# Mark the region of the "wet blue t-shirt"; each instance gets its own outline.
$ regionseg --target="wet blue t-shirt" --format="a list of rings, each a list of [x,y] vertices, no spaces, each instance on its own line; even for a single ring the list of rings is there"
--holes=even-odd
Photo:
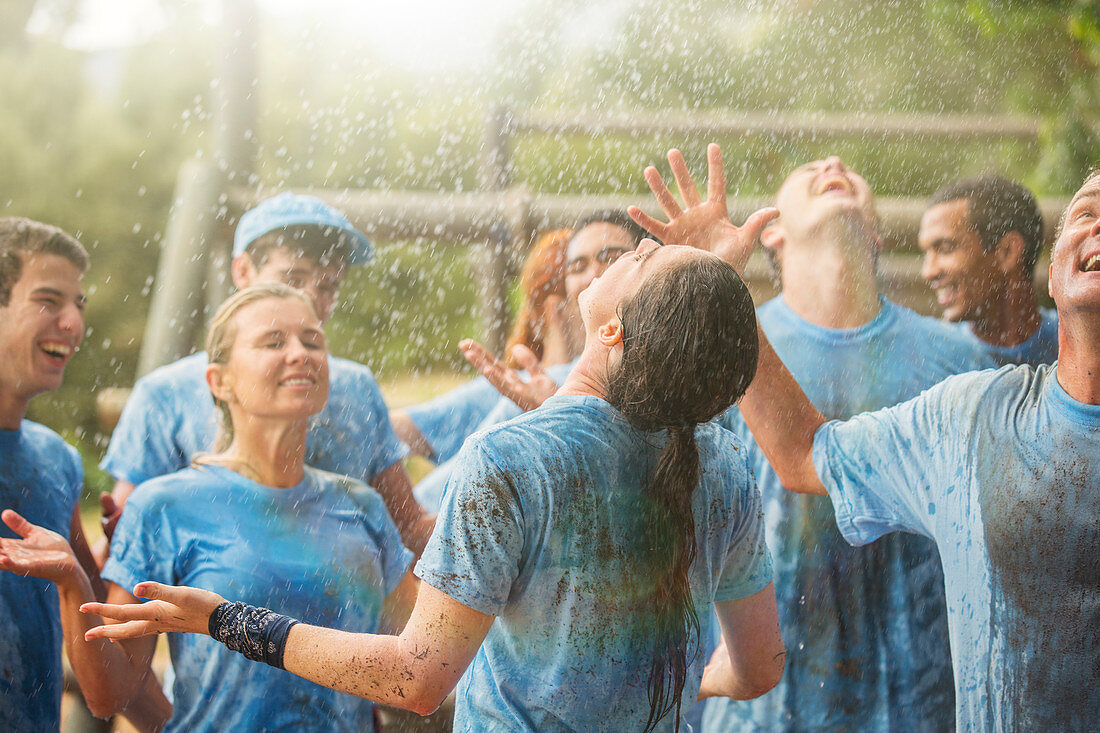
[[[434,451],[431,459],[440,465],[455,456],[466,438],[475,431],[500,399],[500,393],[485,377],[478,377],[431,400],[405,408],[406,413]]]
[[[63,674],[61,658],[62,637],[57,590],[52,582],[0,570],[0,728],[11,733],[34,733],[59,729]],[[83,487],[83,469],[78,453],[52,431],[38,424],[24,420],[18,430],[0,430],[0,509],[12,508],[29,521],[69,538],[72,517]],[[18,537],[4,524],[0,522],[0,536],[12,538]]]
[[[272,609],[310,624],[356,632],[376,632],[384,600],[407,573],[413,554],[404,548],[380,496],[366,485],[341,476],[308,468],[302,482],[293,488],[279,489],[257,484],[222,466],[200,466],[146,482],[133,493],[117,529],[103,577],[128,590],[144,580],[209,589],[228,599]],[[248,660],[205,635],[172,633],[167,636],[176,678],[173,687],[174,712],[166,731],[373,731],[372,704],[361,698],[322,687],[282,670]]]
[[[457,423],[452,426],[459,432],[450,434],[449,440],[458,440],[454,447],[455,453],[469,435],[492,426],[497,425],[520,415],[524,411],[510,399],[502,396],[494,387],[490,408],[482,417],[480,423],[462,424]],[[414,496],[425,510],[432,513],[439,511],[445,486],[456,464],[455,456],[454,453],[414,486]],[[551,366],[545,370],[546,375],[560,386],[575,365],[575,361]]]
[[[838,531],[828,498],[794,494],[784,489],[735,408],[719,420],[746,442],[764,503],[768,541],[775,563],[775,582],[781,628],[789,652],[783,678],[774,690],[753,701],[707,700],[703,728],[707,731],[857,730],[934,731],[950,728],[955,714],[942,573],[935,545],[924,537],[898,534],[866,548],[851,548]],[[878,317],[856,329],[830,329],[808,323],[778,297],[758,308],[758,320],[778,354],[816,407],[828,418],[842,418],[908,400],[952,374],[992,365],[986,356],[943,323],[882,299]]]
[[[1058,383],[1056,367],[1011,367],[955,377],[902,405],[823,426],[814,439],[814,464],[835,505],[838,524],[848,541],[862,545],[895,530],[919,533],[936,540],[945,575],[960,731],[1094,731],[1100,710],[1100,489],[1100,406],[1074,401]]]
[[[137,485],[149,479],[173,473],[188,466],[197,453],[212,451],[216,430],[216,411],[205,377],[207,358],[205,353],[198,353],[151,372],[136,383],[114,432],[101,468],[115,477]],[[320,469],[349,476],[366,483],[404,457],[407,450],[394,433],[389,421],[389,413],[373,375],[367,367],[351,361],[330,356],[330,396],[325,408],[311,419],[307,442],[306,464]]]
[[[649,531],[643,527],[648,506],[647,479],[665,442],[662,435],[637,432],[607,402],[594,397],[554,396],[539,409],[471,437],[461,449],[434,533],[415,571],[423,581],[476,610],[497,617],[456,693],[456,731],[621,731],[642,729],[649,714],[647,687],[654,624],[646,607],[660,576],[646,559]],[[706,619],[712,602],[739,599],[763,590],[771,580],[771,563],[764,540],[759,497],[738,439],[715,424],[697,429],[702,476],[692,498],[698,554],[690,575],[691,592],[699,618]],[[683,691],[684,711],[697,696],[704,660],[694,635],[689,637],[689,679]],[[677,721],[666,718],[658,730],[677,730]]]
[[[1040,309],[1041,324],[1032,336],[1022,343],[1014,346],[996,346],[983,341],[974,334],[971,323],[967,322],[952,324],[959,332],[993,358],[996,366],[1012,364],[1028,364],[1035,366],[1042,364],[1051,364],[1058,359],[1058,318],[1056,309]]]

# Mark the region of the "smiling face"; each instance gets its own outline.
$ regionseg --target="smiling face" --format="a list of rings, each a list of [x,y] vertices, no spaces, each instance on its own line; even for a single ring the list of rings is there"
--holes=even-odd
[[[307,305],[298,297],[268,297],[242,306],[232,318],[233,336],[228,358],[224,364],[210,364],[207,377],[215,396],[227,403],[236,425],[242,416],[297,419],[306,418],[321,411],[328,397],[329,379],[326,341],[319,321]]]
[[[1058,308],[1060,320],[1077,312],[1085,312],[1093,315],[1100,314],[1100,174],[1093,174],[1073,198],[1067,209],[1061,233],[1053,248],[1050,269],[1049,291]]]
[[[24,401],[38,394],[58,388],[61,384],[65,367],[83,339],[85,298],[81,285],[82,270],[67,258],[52,253],[22,254],[22,265],[19,279],[14,283],[8,304],[0,308],[0,389]]]
[[[952,321],[980,320],[1005,290],[1006,278],[998,262],[995,251],[984,252],[979,236],[969,224],[969,202],[963,198],[934,205],[925,212],[921,220],[918,242],[923,254],[921,275],[934,290],[945,319]]]
[[[792,237],[806,236],[825,222],[838,216],[855,216],[864,220],[867,225],[874,227],[875,217],[872,191],[866,181],[846,165],[839,157],[833,156],[798,167],[785,181],[776,195],[776,205],[781,214],[778,224]]]

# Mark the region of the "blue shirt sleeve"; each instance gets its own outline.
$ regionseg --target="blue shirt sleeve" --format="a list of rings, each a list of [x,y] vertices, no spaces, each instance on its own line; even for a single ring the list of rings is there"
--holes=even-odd
[[[172,473],[186,466],[186,460],[173,439],[177,424],[176,415],[167,396],[162,394],[160,387],[145,379],[140,379],[135,385],[122,412],[119,422],[113,433],[105,456],[99,467],[119,480],[137,485],[156,477]]]
[[[168,517],[170,513],[160,500],[161,492],[150,483],[138,487],[128,500],[111,543],[111,554],[101,574],[104,579],[115,583],[130,593],[137,583],[150,580],[166,584],[175,584],[178,577],[176,570],[177,550],[175,538]]]
[[[323,470],[348,476],[367,483],[402,459],[407,453],[407,448],[397,437],[389,420],[389,412],[376,381],[366,366],[333,357],[330,362],[334,375],[339,373],[339,379],[332,379],[334,388],[325,409],[312,421],[307,444],[307,463]]]
[[[743,482],[738,522],[731,538],[715,594],[715,601],[737,600],[755,594],[767,586],[773,580],[773,568],[771,556],[766,543],[764,516],[761,497],[754,478],[747,465],[743,465],[743,475],[748,479]]]
[[[349,496],[358,507],[363,516],[366,529],[380,549],[381,554],[380,558],[385,587],[385,595],[389,594],[397,587],[412,565],[414,554],[403,545],[399,532],[388,512],[381,496],[372,488],[361,482],[343,478]]]
[[[479,377],[429,401],[406,408],[406,412],[433,450],[433,459],[438,463],[445,462],[457,454],[463,442],[486,417],[493,408],[500,396],[495,387],[483,377]]]
[[[520,569],[524,544],[524,525],[520,499],[513,484],[479,442],[471,441],[465,445],[458,457],[456,468],[446,488],[443,505],[437,518],[435,530],[415,571],[421,580],[467,606],[486,614],[499,615],[504,609]]]
[[[974,413],[962,407],[974,397],[975,373],[954,377],[900,405],[860,415],[843,422],[833,421],[820,427],[814,437],[813,452],[814,466],[832,501],[839,530],[852,545],[864,545],[891,531],[905,531],[936,538],[937,504],[944,504],[943,493],[966,490],[968,463],[968,415]],[[950,514],[944,506],[939,516]]]

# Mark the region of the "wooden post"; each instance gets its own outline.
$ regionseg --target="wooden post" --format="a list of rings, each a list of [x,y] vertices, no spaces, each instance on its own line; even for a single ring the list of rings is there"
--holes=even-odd
[[[258,118],[257,10],[255,0],[231,0],[222,4],[224,16],[221,65],[218,83],[218,118],[215,157],[223,191],[233,186],[254,186],[253,177],[258,150],[257,124]],[[210,316],[232,291],[230,271],[232,233],[236,225],[236,219],[230,219],[222,213],[222,225],[216,229],[208,244],[205,295],[206,317]]]
[[[510,252],[514,249],[515,229],[506,218],[494,226],[487,243],[475,253],[475,272],[480,283],[479,294],[485,330],[485,346],[497,354],[503,352],[510,326],[509,298],[511,271],[509,266]],[[509,188],[511,180],[509,142],[510,128],[510,113],[505,108],[498,108],[491,113],[487,122],[484,144],[485,163],[482,172],[482,188],[487,191],[503,191]]]
[[[221,179],[212,165],[204,161],[193,159],[182,164],[177,180],[176,195],[171,210],[156,275],[138,368],[139,377],[160,366],[175,360],[191,352],[197,330],[201,325],[203,283],[206,272],[206,247],[215,230]]]

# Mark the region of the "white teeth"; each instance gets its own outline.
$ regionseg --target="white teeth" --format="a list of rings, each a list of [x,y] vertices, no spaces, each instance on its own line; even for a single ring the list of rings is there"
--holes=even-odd
[[[293,379],[285,380],[283,384],[291,386],[310,386],[314,384],[314,380],[301,378],[302,379]]]
[[[54,357],[64,357],[69,356],[72,352],[72,347],[66,344],[57,342],[47,342],[39,344],[43,351]]]
[[[1086,272],[1100,271],[1100,252],[1090,257],[1085,263],[1083,269]]]

